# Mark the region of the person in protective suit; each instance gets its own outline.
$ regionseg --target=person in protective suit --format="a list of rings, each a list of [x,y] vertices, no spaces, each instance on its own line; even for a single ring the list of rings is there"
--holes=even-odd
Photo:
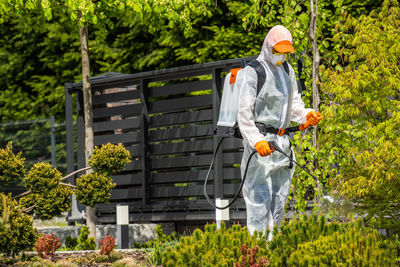
[[[284,129],[288,127],[291,121],[304,125],[308,120],[311,125],[317,125],[322,118],[321,114],[311,109],[306,109],[297,88],[297,84],[293,68],[288,64],[289,76],[285,70],[283,64],[287,54],[295,52],[293,47],[291,34],[284,26],[278,25],[270,29],[264,41],[261,52],[257,59],[262,65],[266,72],[265,82],[257,96],[257,74],[254,68],[248,66],[244,68],[243,80],[240,86],[239,104],[237,119],[239,128],[243,138],[244,151],[241,166],[242,178],[248,158],[255,148],[259,156],[253,158],[249,164],[246,180],[243,187],[243,195],[246,203],[247,219],[247,226],[251,235],[256,231],[262,231],[271,230],[268,238],[271,239],[274,225],[280,226],[284,213],[284,208],[289,192],[290,183],[294,173],[294,167],[289,168],[290,160],[281,153],[273,153],[267,141],[275,141],[280,148],[288,155],[294,156],[290,143],[288,134],[284,134],[278,129]],[[264,129],[268,128],[269,132],[263,133],[260,129],[261,124]]]

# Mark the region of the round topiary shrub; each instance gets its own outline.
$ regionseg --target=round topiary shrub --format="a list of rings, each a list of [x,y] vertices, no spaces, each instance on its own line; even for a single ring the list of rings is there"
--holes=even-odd
[[[77,198],[83,205],[93,207],[98,203],[102,203],[108,201],[111,195],[111,191],[116,185],[111,178],[100,173],[94,172],[84,175],[83,175],[76,180],[76,191],[75,193]]]
[[[15,155],[12,151],[12,142],[9,142],[5,149],[0,149],[0,182],[6,184],[16,180],[21,177],[22,177],[25,172],[24,164],[25,158],[21,157],[22,151]]]
[[[98,147],[96,146],[89,161],[89,165],[93,168],[94,171],[104,173],[108,175],[111,175],[118,172],[122,170],[126,164],[130,162],[131,157],[129,151],[125,149],[125,147],[121,145],[115,145],[108,143]]]
[[[9,226],[2,231],[0,231],[0,253],[3,253],[7,255],[13,255],[17,254],[22,251],[32,250],[38,236],[36,229],[33,226],[33,222],[30,216],[24,214],[18,209],[17,202],[10,197],[0,193],[0,202],[4,202],[4,198],[7,206],[10,207],[10,214],[8,222]],[[0,215],[2,212],[4,206],[0,205]]]
[[[32,210],[26,213],[33,215],[35,219],[45,220],[49,220],[55,217],[60,216],[65,212],[71,209],[71,200],[72,190],[67,187],[62,185],[58,185],[58,186],[50,190],[45,191],[40,194],[31,194],[24,197],[20,200],[20,206],[24,209],[34,206]]]
[[[58,170],[54,168],[48,163],[44,163],[40,162],[33,165],[33,166],[28,173],[24,178],[26,188],[33,193],[37,193],[39,194],[53,189],[58,186],[61,181],[62,174]]]

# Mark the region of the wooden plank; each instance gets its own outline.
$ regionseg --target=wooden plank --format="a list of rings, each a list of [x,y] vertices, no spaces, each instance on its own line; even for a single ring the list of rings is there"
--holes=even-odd
[[[124,170],[125,171],[136,171],[141,170],[141,160],[133,160],[128,164],[127,164]]]
[[[128,104],[130,105],[125,105],[113,107],[109,107],[103,108],[93,109],[93,118],[96,119],[101,118],[105,118],[118,115],[127,116],[136,116],[140,114],[142,108],[140,104]]]
[[[201,170],[177,171],[169,171],[163,172],[153,173],[151,177],[151,184],[158,184],[188,182],[192,182],[199,181],[204,182],[208,171],[208,169]],[[224,176],[225,180],[234,179],[240,179],[241,175],[240,168],[224,168]],[[213,178],[213,174],[211,171],[210,175],[209,180],[212,184]]]
[[[140,199],[142,196],[143,192],[142,188],[131,188],[127,189],[114,189],[111,191],[111,195],[110,200],[123,200],[125,201],[129,199]]]
[[[183,83],[176,84],[172,84],[158,87],[150,87],[149,90],[149,96],[152,97],[156,97],[184,93],[203,90],[210,89],[212,88],[211,80],[204,80],[200,81],[196,81]]]
[[[195,137],[211,136],[213,133],[212,125],[209,125],[205,124],[207,125],[193,126],[178,128],[170,128],[163,130],[156,130],[150,131],[150,140],[151,142],[158,141],[163,141],[168,140],[188,138]]]
[[[170,186],[166,187],[151,187],[151,194],[152,198],[164,198],[187,197],[200,197],[204,196],[203,193],[203,185],[189,185],[191,186],[173,187]],[[223,189],[225,195],[234,195],[238,191],[240,184],[225,184]],[[210,197],[213,196],[213,185],[207,185],[207,191]]]
[[[164,114],[150,117],[150,128],[155,127],[175,125],[176,125],[199,122],[210,121],[212,120],[212,110],[210,109],[205,109],[207,110],[202,110],[190,112],[182,112],[170,114]]]
[[[117,144],[120,143],[136,143],[140,141],[141,133],[139,132],[131,132],[127,133],[117,134],[104,135],[100,135],[94,136],[94,145],[99,145],[107,143]]]
[[[114,93],[110,93],[98,95],[94,95],[93,98],[93,105],[110,103],[113,102],[121,102],[129,100],[129,101],[140,98],[139,97],[139,91],[137,90],[131,90],[127,91],[123,91]],[[125,90],[122,87],[121,90]]]
[[[174,99],[157,101],[149,103],[149,112],[152,113],[173,112],[182,111],[187,109],[191,109],[207,107],[211,107],[212,103],[212,95],[204,95],[202,96],[197,96],[178,98]]]
[[[142,173],[138,172],[134,173],[133,173],[121,175],[116,175],[112,176],[112,178],[117,185],[118,186],[124,186],[131,185],[129,186],[141,185],[142,183],[141,178],[142,180]]]
[[[93,128],[94,132],[100,132],[118,129],[126,129],[135,130],[140,128],[140,118],[135,117],[137,118],[133,118],[118,120],[113,120],[98,122],[94,122],[93,124]]]
[[[152,150],[152,155],[176,154],[180,153],[201,152],[211,152],[213,148],[212,146],[213,144],[211,139],[206,140],[192,141],[187,141],[175,143],[166,143],[151,145],[150,147],[151,152]]]
[[[180,156],[168,158],[162,158],[152,159],[151,166],[152,170],[163,169],[173,168],[186,167],[194,167],[207,166],[211,163],[212,157],[212,153],[207,155],[184,156]],[[236,153],[225,153],[223,159],[223,164],[237,164],[241,162],[242,153],[238,152]]]

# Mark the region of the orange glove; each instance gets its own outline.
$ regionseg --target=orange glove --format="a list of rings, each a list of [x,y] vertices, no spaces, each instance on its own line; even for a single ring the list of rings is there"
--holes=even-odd
[[[273,149],[271,149],[268,142],[265,140],[263,140],[256,143],[255,147],[259,155],[263,157],[271,155],[271,152],[275,150]]]
[[[307,123],[308,121],[310,125],[314,126],[318,125],[318,124],[323,117],[319,112],[315,111],[312,111],[308,113],[306,117]]]

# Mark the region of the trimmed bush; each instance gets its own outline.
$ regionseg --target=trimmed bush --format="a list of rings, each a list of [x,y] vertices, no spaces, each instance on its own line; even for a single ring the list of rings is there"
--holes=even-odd
[[[106,174],[108,176],[116,173],[120,171],[124,168],[126,164],[130,162],[131,157],[129,151],[125,149],[124,145],[115,145],[108,143],[99,147],[95,147],[89,161],[89,165],[93,168],[94,171]]]
[[[49,220],[57,216],[61,216],[63,212],[70,210],[72,205],[71,200],[72,190],[68,187],[61,185],[57,185],[56,187],[50,190],[42,192],[41,194],[31,194],[23,197],[20,201],[20,206],[25,209],[30,207],[35,206],[32,210],[27,213],[33,215],[35,219],[45,220]]]
[[[0,252],[5,254],[9,256],[17,254],[22,251],[32,250],[35,243],[37,239],[37,232],[33,225],[31,217],[22,213],[19,209],[15,200],[12,200],[10,196],[6,196],[0,192],[1,203],[5,199],[7,205],[10,209],[9,219],[8,221],[9,227],[0,232]],[[0,214],[3,210],[3,205],[0,205]]]
[[[93,172],[88,174],[83,175],[76,180],[76,184],[77,188],[75,193],[77,198],[83,205],[93,207],[93,208],[99,203],[103,203],[109,200],[111,195],[111,191],[116,185],[111,178],[97,172]]]
[[[6,184],[17,180],[23,176],[25,172],[24,161],[26,160],[22,156],[22,151],[15,155],[12,151],[12,142],[9,142],[4,150],[2,147],[0,150],[0,182]]]
[[[40,163],[35,163],[24,178],[26,188],[35,194],[42,194],[57,187],[61,181],[62,174],[49,163],[38,162]]]

